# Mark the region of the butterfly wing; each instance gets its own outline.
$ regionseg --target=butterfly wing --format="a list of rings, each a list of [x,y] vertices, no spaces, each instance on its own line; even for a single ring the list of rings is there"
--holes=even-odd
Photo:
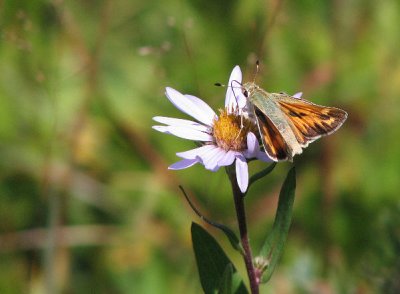
[[[308,146],[308,144],[323,136],[331,134],[341,127],[341,126],[347,118],[347,113],[340,109],[332,107],[327,107],[315,104],[303,99],[294,98],[286,95],[285,99],[279,99],[278,102],[283,112],[287,117],[291,124],[292,129],[298,141],[303,148]]]
[[[262,111],[256,107],[254,107],[254,111],[257,123],[261,137],[264,148],[265,151],[270,158],[275,161],[280,161],[289,159],[288,151],[289,149],[283,137],[279,131],[269,118]]]

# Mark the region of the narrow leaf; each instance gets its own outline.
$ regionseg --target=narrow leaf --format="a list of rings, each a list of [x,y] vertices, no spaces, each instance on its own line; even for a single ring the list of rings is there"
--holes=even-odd
[[[293,204],[295,195],[296,179],[295,168],[293,167],[288,173],[280,192],[277,210],[272,230],[268,236],[261,250],[259,257],[265,261],[266,268],[261,281],[265,283],[270,279],[279,260],[283,252],[283,250],[287,237],[291,223],[292,217]]]
[[[217,242],[208,232],[199,225],[193,222],[192,223],[191,230],[193,247],[200,277],[200,281],[203,289],[206,294],[210,293],[215,293],[219,290],[223,280],[230,279],[225,272],[228,267],[231,267],[234,274],[231,285],[232,285],[232,293],[239,294],[244,294],[248,293],[241,278],[237,283],[237,277],[235,277],[236,269]]]
[[[195,206],[189,197],[186,193],[182,186],[179,186],[186,199],[190,206],[197,215],[203,220],[210,225],[222,231],[226,236],[231,244],[233,248],[243,255],[244,251],[238,238],[232,229],[231,229],[227,226],[210,220],[203,215]]]

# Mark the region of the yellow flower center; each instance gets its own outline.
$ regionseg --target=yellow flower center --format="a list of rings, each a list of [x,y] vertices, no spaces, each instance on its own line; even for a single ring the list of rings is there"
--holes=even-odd
[[[256,133],[257,126],[251,121],[245,117],[239,116],[233,113],[228,113],[228,109],[223,109],[225,110],[220,110],[220,116],[214,119],[213,128],[213,135],[215,142],[218,146],[226,151],[230,150],[237,151],[242,151],[247,149],[247,134],[250,132]]]

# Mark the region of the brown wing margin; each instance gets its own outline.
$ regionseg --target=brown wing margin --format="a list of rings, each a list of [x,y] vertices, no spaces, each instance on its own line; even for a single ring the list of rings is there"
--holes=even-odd
[[[287,160],[288,156],[287,145],[284,139],[278,130],[268,117],[261,112],[260,110],[255,107],[255,113],[264,148],[269,157],[273,159],[274,161],[278,161]]]

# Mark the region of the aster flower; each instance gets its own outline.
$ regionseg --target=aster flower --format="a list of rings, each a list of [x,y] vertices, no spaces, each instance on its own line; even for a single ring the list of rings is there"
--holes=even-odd
[[[166,96],[178,109],[194,118],[198,122],[182,119],[157,116],[153,118],[156,122],[164,124],[163,126],[152,126],[155,130],[186,139],[200,142],[201,146],[187,151],[175,153],[183,159],[171,165],[169,169],[174,170],[185,169],[197,163],[203,164],[205,168],[212,171],[217,171],[220,167],[235,164],[236,175],[238,185],[242,193],[246,192],[249,180],[247,159],[258,159],[267,162],[273,161],[260,149],[260,145],[255,134],[257,131],[257,127],[253,121],[246,117],[246,106],[247,100],[242,93],[240,86],[242,79],[242,74],[238,65],[232,71],[228,84],[225,102],[225,108],[221,110],[219,116],[212,110],[209,105],[197,97],[189,95],[184,95],[174,89],[166,87]]]

